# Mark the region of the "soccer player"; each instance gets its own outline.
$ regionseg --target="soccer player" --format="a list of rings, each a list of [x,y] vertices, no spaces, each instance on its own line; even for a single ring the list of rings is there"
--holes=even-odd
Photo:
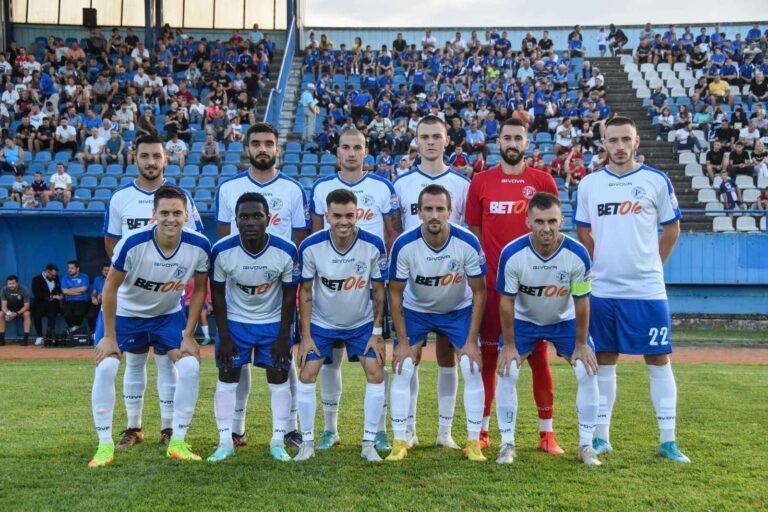
[[[317,180],[313,187],[310,200],[310,208],[313,233],[328,227],[326,199],[331,192],[338,189],[351,190],[357,198],[357,227],[375,235],[384,240],[386,248],[390,248],[402,230],[399,207],[394,189],[389,181],[363,169],[363,161],[367,154],[366,139],[362,133],[353,127],[343,131],[340,136],[337,152],[339,170],[337,174]],[[344,352],[344,343],[335,343],[333,350],[332,363],[322,365],[320,372],[320,388],[325,424],[317,449],[328,449],[340,442],[337,426],[338,411],[342,388],[341,364]],[[375,439],[376,449],[384,451],[391,449],[386,432],[386,400]],[[386,340],[389,336],[385,319],[383,336]],[[387,369],[383,368],[385,389],[388,381]]]
[[[178,375],[178,381],[173,398],[173,431],[166,453],[168,457],[181,460],[201,460],[184,441],[197,402],[199,373],[199,347],[193,335],[205,298],[209,262],[210,244],[204,236],[183,227],[188,220],[187,195],[175,186],[162,186],[154,194],[152,219],[157,223],[141,229],[118,242],[112,258],[112,265],[104,286],[102,307],[95,333],[96,346],[94,351],[96,368],[92,391],[92,411],[100,445],[88,467],[100,467],[112,462],[114,457],[114,443],[112,439],[112,422],[115,398],[114,384],[121,354],[125,350],[153,346],[169,356]],[[180,300],[188,280],[194,276],[196,286],[186,322]]]
[[[151,223],[153,215],[153,198],[156,191],[165,184],[164,170],[168,162],[162,140],[153,136],[144,136],[136,139],[136,164],[138,168],[138,176],[133,182],[117,189],[108,202],[103,231],[105,247],[108,257],[113,258],[114,249],[119,240]],[[125,351],[126,368],[123,380],[123,395],[127,417],[127,426],[115,448],[121,449],[129,448],[143,441],[142,414],[147,382],[146,369],[149,345],[139,347],[128,347]],[[177,375],[172,361],[161,346],[155,345],[153,349],[155,363],[157,367],[157,386],[160,408],[161,425],[160,440],[162,444],[168,444],[172,431],[174,405],[173,399],[177,382]],[[204,228],[190,194],[185,191],[187,212],[186,228],[200,232]]]
[[[669,356],[672,350],[671,321],[663,275],[663,265],[670,255],[679,236],[681,215],[671,182],[664,172],[635,161],[634,156],[640,142],[634,121],[626,117],[616,116],[606,123],[603,142],[607,150],[608,165],[584,178],[579,187],[579,198],[575,218],[579,240],[587,247],[594,260],[590,328],[599,365],[598,380],[600,396],[598,419],[593,444],[598,455],[611,453],[609,427],[616,394],[616,365],[620,354],[643,355],[650,372],[650,391],[660,431],[659,455],[677,462],[691,462],[679,449],[675,437],[677,390]],[[658,237],[658,224],[662,225],[662,235]]]
[[[276,235],[286,240],[293,240],[298,247],[307,235],[310,226],[307,200],[301,185],[278,170],[275,165],[279,153],[278,132],[272,124],[260,122],[252,125],[246,133],[246,150],[250,163],[250,169],[221,181],[218,186],[215,199],[218,237],[222,239],[237,229],[235,210],[238,199],[244,192],[257,192],[266,198],[269,206],[270,216],[267,233]],[[248,443],[245,431],[245,421],[248,397],[251,389],[251,365],[243,365],[241,369],[240,377],[236,393],[236,402],[232,433],[235,446],[244,446]],[[297,447],[302,443],[296,424],[296,371],[292,362],[288,366],[292,400],[289,424],[289,430],[285,438],[286,445]]]
[[[384,283],[387,278],[387,256],[383,240],[377,236],[357,227],[357,196],[347,189],[337,189],[326,196],[326,218],[329,228],[310,235],[300,246],[300,255],[302,282],[300,292],[301,340],[298,353],[300,372],[298,388],[298,403],[300,422],[304,441],[294,460],[303,461],[314,457],[314,421],[316,409],[316,379],[322,365],[332,357],[334,342],[344,341],[349,361],[361,361],[367,382],[364,403],[364,425],[361,457],[370,462],[381,462],[374,443],[385,399],[385,386],[382,368],[385,362],[385,347],[382,335],[382,328],[385,293]]]
[[[237,387],[243,365],[252,363],[266,369],[266,377],[270,389],[273,430],[269,453],[277,460],[286,461],[292,460],[283,447],[290,413],[291,395],[288,377],[292,346],[291,329],[295,311],[296,290],[299,278],[298,252],[292,243],[266,231],[270,220],[270,213],[267,199],[259,193],[247,192],[239,197],[235,207],[237,231],[216,243],[212,249],[211,262],[212,298],[219,331],[216,341],[216,358],[219,371],[216,391],[214,397],[214,409],[220,439],[218,449],[206,460],[216,462],[235,455],[232,431]]]
[[[466,206],[466,221],[470,230],[480,241],[487,258],[488,272],[486,277],[487,301],[480,332],[485,398],[483,421],[480,438],[483,449],[490,445],[488,431],[491,408],[495,394],[498,342],[501,331],[499,316],[499,295],[496,291],[496,278],[501,251],[507,243],[529,232],[527,217],[528,201],[538,192],[549,192],[557,197],[559,191],[553,179],[548,173],[526,166],[524,156],[529,144],[527,126],[517,119],[509,119],[501,125],[499,142],[502,160],[499,166],[476,175],[469,187]],[[533,348],[528,359],[532,373],[534,396],[538,409],[540,437],[540,450],[556,454],[564,453],[555,440],[552,423],[554,399],[553,383],[546,342],[542,341]]]
[[[591,264],[586,248],[575,240],[558,232],[564,223],[558,196],[539,191],[529,199],[527,221],[532,233],[517,238],[505,246],[500,256],[497,284],[500,301],[500,318],[503,335],[499,340],[500,353],[497,364],[498,384],[496,391],[496,414],[502,438],[502,446],[496,462],[500,464],[513,463],[515,456],[515,428],[518,415],[518,404],[516,386],[522,362],[542,340],[548,340],[557,348],[557,352],[574,366],[578,384],[576,398],[579,429],[579,459],[588,465],[601,465],[592,446],[598,406],[597,361],[588,335],[589,317],[590,270]]]
[[[432,184],[422,190],[417,201],[418,211],[423,224],[407,231],[397,239],[393,247],[390,262],[390,301],[397,339],[392,361],[394,373],[391,386],[391,413],[394,438],[393,449],[387,459],[397,461],[406,457],[408,448],[406,433],[411,397],[411,379],[415,369],[416,351],[422,348],[430,331],[444,334],[459,353],[461,370],[465,381],[464,404],[467,420],[467,437],[466,456],[473,461],[486,461],[480,447],[479,437],[482,419],[483,385],[481,374],[481,357],[478,345],[478,334],[486,297],[484,278],[486,271],[485,258],[477,238],[469,232],[448,222],[452,212],[450,191],[440,185]]]
[[[408,231],[422,225],[419,215],[418,200],[422,190],[432,184],[437,184],[449,191],[452,207],[448,220],[458,225],[463,221],[466,199],[470,182],[466,177],[450,169],[443,160],[444,153],[449,141],[446,126],[443,120],[436,116],[428,115],[420,120],[416,128],[417,148],[422,162],[413,171],[403,175],[393,183],[401,210],[404,229]],[[446,335],[437,332],[436,349],[438,368],[438,433],[436,445],[459,450],[459,445],[454,442],[451,431],[458,386],[455,352]],[[419,444],[416,432],[416,413],[419,388],[418,367],[421,356],[421,346],[415,347],[414,371],[412,372],[410,409],[406,428],[409,449]]]

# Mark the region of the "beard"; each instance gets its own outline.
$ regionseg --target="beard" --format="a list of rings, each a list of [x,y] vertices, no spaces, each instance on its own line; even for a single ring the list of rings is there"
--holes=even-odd
[[[264,160],[260,160],[256,158],[249,155],[249,160],[252,166],[256,169],[261,171],[265,171],[273,168],[276,162],[276,157],[274,156],[265,161]]]
[[[509,154],[509,150],[508,150],[501,153],[502,158],[508,165],[514,166],[518,164],[523,160],[524,154],[516,150],[513,150],[515,154],[511,155]]]

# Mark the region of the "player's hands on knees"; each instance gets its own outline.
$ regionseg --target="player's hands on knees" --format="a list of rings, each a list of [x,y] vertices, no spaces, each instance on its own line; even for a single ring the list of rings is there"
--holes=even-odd
[[[509,342],[505,341],[505,344],[498,356],[497,369],[497,374],[501,376],[510,376],[511,364],[516,364],[519,369],[521,367],[523,360],[516,348],[513,342]]]
[[[474,373],[476,368],[477,372],[482,370],[482,359],[480,350],[476,342],[467,341],[464,346],[464,348],[462,351],[462,355],[466,355],[469,359],[470,369],[470,373]]]
[[[113,337],[104,336],[95,347],[94,356],[95,365],[97,366],[106,358],[115,355],[119,358],[122,357],[116,339]]]
[[[239,357],[238,349],[229,335],[220,335],[219,344],[216,351],[216,357],[217,365],[221,368],[234,368],[234,360]]]
[[[571,358],[571,364],[575,365],[577,360],[581,360],[588,374],[597,374],[599,366],[594,352],[589,345],[576,344],[574,351]]]
[[[395,348],[393,352],[392,366],[393,370],[396,374],[402,374],[402,365],[405,360],[410,357],[414,359],[413,351],[409,345],[406,337],[405,341],[400,341]]]
[[[181,343],[179,359],[186,356],[191,356],[195,357],[200,362],[199,347],[197,341],[193,337],[189,336],[184,336]]]
[[[299,367],[303,368],[307,362],[307,358],[310,353],[313,353],[318,356],[321,355],[319,351],[311,336],[303,336],[298,351],[298,359]]]
[[[369,350],[373,350],[376,356],[376,359],[379,365],[383,367],[386,362],[386,346],[382,336],[380,335],[372,335],[369,340],[367,344],[363,353],[367,353]]]
[[[290,357],[290,353],[289,340],[287,336],[278,336],[273,344],[272,343],[271,355],[273,362],[273,366],[281,368],[288,364]]]

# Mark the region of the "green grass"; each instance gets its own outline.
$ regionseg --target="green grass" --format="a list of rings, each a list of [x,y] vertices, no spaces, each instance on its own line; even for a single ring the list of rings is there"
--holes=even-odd
[[[130,451],[118,453],[114,465],[96,471],[85,467],[97,444],[90,413],[91,363],[82,361],[0,363],[0,430],[3,434],[3,449],[0,458],[0,510],[300,510],[305,512],[347,510],[642,510],[768,510],[767,405],[768,366],[676,365],[675,369],[680,392],[678,430],[681,447],[694,463],[680,466],[655,457],[657,430],[649,397],[647,371],[642,364],[623,364],[619,370],[619,393],[611,438],[615,451],[600,468],[588,468],[576,463],[575,380],[569,367],[559,362],[553,365],[556,387],[556,430],[567,455],[558,457],[536,452],[537,426],[527,366],[520,382],[520,419],[518,423],[518,461],[511,467],[468,463],[459,454],[430,446],[436,432],[435,363],[423,363],[417,428],[423,445],[400,464],[367,465],[359,458],[362,406],[362,373],[356,365],[344,364],[344,392],[340,422],[343,445],[304,464],[274,462],[268,458],[267,443],[270,435],[269,398],[262,371],[255,371],[248,420],[249,444],[233,460],[217,465],[168,461],[157,443],[158,408],[154,382],[154,365],[150,364],[149,393],[145,405],[146,442]],[[211,361],[205,363],[197,412],[188,440],[202,455],[208,455],[217,439],[211,404],[215,379]],[[463,438],[464,424],[460,392],[453,437]],[[122,401],[119,397],[114,431],[120,431],[124,421]],[[486,455],[495,459],[499,440],[494,431],[494,445]]]
[[[674,327],[673,332],[674,340],[677,345],[729,345],[751,347],[768,347],[768,333],[764,330],[760,329],[752,330],[746,330],[742,329],[738,330],[705,328],[690,328]]]

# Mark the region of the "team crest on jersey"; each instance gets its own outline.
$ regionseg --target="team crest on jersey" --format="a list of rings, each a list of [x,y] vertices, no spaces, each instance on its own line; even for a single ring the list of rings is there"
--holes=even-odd
[[[632,197],[636,199],[640,199],[646,196],[646,192],[644,188],[640,186],[637,186],[632,188],[631,193]]]
[[[359,275],[363,275],[368,269],[368,267],[367,263],[363,262],[357,262],[355,265],[355,273]]]
[[[524,197],[529,200],[535,195],[537,191],[534,187],[530,186],[527,186],[523,188],[522,192]]]
[[[283,206],[283,201],[278,198],[274,198],[270,200],[269,205],[271,211],[276,211],[281,210]]]
[[[375,201],[374,200],[373,196],[365,194],[360,197],[360,201],[362,205],[369,208],[373,206]]]
[[[565,271],[561,271],[557,273],[556,278],[559,283],[564,283],[568,282],[569,278],[568,273]]]
[[[174,278],[180,279],[181,278],[187,273],[187,268],[186,268],[182,266],[178,266],[174,272]]]
[[[457,272],[461,269],[461,265],[459,261],[455,259],[451,259],[449,263],[449,266],[450,272]]]
[[[274,281],[275,280],[277,276],[277,272],[273,270],[268,270],[264,272],[264,279],[268,282]]]
[[[293,267],[293,271],[292,273],[294,278],[300,277],[301,273],[301,266],[299,262],[298,261],[294,263]]]
[[[400,209],[399,208],[399,202],[398,198],[396,194],[392,194],[390,198],[390,207],[394,210]]]

